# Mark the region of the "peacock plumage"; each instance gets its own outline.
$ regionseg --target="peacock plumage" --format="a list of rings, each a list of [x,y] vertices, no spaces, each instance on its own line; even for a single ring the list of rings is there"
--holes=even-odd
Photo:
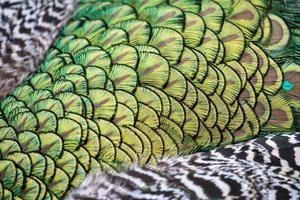
[[[73,17],[61,31],[36,72],[32,74],[0,102],[0,199],[61,199],[73,188],[77,187],[85,178],[88,173],[95,173],[100,170],[117,172],[137,163],[141,165],[157,165],[159,159],[165,157],[174,157],[229,144],[248,140],[264,134],[295,129],[295,112],[300,108],[299,85],[300,66],[296,63],[299,50],[299,30],[295,22],[292,26],[286,18],[277,15],[278,4],[274,10],[270,1],[250,0],[150,0],[130,0],[108,1],[82,0],[75,9]],[[0,60],[14,63],[16,55],[7,52],[9,59]],[[51,24],[46,32],[53,34],[58,30]],[[65,13],[59,8],[61,18],[67,18]],[[41,49],[47,49],[52,40],[47,41],[47,45]],[[289,58],[293,52],[296,57]],[[284,16],[289,18],[289,12]]]

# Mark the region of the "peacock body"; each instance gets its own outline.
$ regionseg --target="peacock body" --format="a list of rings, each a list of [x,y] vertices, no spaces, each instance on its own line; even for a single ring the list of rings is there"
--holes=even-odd
[[[159,158],[175,156],[251,139],[262,133],[292,130],[294,123],[292,111],[299,108],[299,83],[300,67],[294,62],[288,62],[279,67],[282,54],[290,43],[298,39],[289,28],[284,20],[269,10],[270,2],[253,0],[201,0],[152,0],[89,1],[82,0],[76,9],[72,20],[64,27],[36,73],[31,75],[0,102],[0,150],[1,154],[0,167],[0,199],[59,199],[64,197],[70,189],[78,186],[84,179],[88,173],[94,173],[100,170],[111,171],[119,171],[135,163],[142,165],[156,165]]]

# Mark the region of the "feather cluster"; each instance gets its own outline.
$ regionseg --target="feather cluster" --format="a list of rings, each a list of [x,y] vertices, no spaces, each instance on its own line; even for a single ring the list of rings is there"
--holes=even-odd
[[[250,143],[230,148],[237,149],[237,158],[247,154],[246,159],[236,159],[217,152],[198,154],[169,161],[159,161],[164,157],[175,157],[247,140],[272,132],[291,131],[294,127],[294,111],[300,108],[300,66],[295,62],[288,62],[282,65],[275,59],[297,38],[295,32],[284,19],[270,9],[270,1],[250,0],[122,0],[111,1],[82,0],[74,11],[73,20],[67,21],[75,1],[5,1],[2,5],[2,16],[0,61],[4,94],[8,87],[24,78],[18,74],[21,69],[23,76],[34,70],[42,59],[37,71],[29,76],[0,102],[0,199],[60,199],[65,197],[70,189],[78,187],[88,174],[103,171],[116,171],[107,175],[104,183],[91,179],[100,195],[108,195],[112,198],[135,197],[153,191],[155,197],[172,196],[186,198],[214,198],[244,196],[248,193],[251,198],[262,197],[280,185],[278,192],[285,188],[292,197],[299,188],[296,182],[297,173],[283,166],[288,161],[280,154],[280,166],[276,167],[267,165],[267,158],[276,159],[275,149],[285,150],[280,141],[271,152],[267,152],[277,137],[266,138],[267,142],[260,147],[264,158],[262,163],[248,159],[256,156],[257,143]],[[291,145],[291,154],[298,168],[297,146],[298,142],[297,135],[283,135],[282,140],[287,139]],[[158,168],[138,167],[123,173],[117,173],[136,163],[142,166],[158,165]],[[239,193],[228,188],[232,186],[241,188]],[[57,28],[68,21],[59,34]],[[241,181],[246,188],[242,188],[237,180]],[[268,181],[266,186],[259,182]],[[278,175],[273,170],[281,170]],[[207,188],[212,188],[213,192],[209,192]],[[48,50],[43,60],[43,54]]]

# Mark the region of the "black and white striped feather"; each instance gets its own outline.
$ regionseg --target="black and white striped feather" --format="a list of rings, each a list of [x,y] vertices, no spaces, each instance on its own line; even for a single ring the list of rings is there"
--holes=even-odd
[[[299,199],[300,195],[300,132],[293,134],[271,135],[246,142],[228,146],[207,152],[198,153],[189,156],[163,160],[155,167],[134,167],[124,172],[118,174],[114,173],[100,173],[95,175],[91,175],[83,182],[81,186],[68,197],[68,200],[80,200],[87,199],[91,200],[118,199],[181,199],[179,200],[195,199]]]

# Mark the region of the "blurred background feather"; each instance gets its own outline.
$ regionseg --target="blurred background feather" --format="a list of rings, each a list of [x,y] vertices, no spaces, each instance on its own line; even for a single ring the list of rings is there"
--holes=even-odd
[[[0,98],[8,94],[11,90],[13,88],[24,80],[28,75],[30,73],[35,71],[42,60],[46,52],[58,34],[60,29],[71,17],[77,0],[1,0],[0,3]]]

